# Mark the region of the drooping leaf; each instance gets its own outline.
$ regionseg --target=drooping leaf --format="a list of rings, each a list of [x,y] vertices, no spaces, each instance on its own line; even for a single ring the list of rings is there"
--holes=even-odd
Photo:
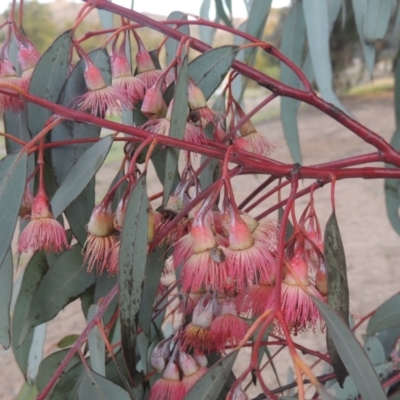
[[[65,349],[51,354],[43,360],[40,364],[38,373],[36,379],[36,384],[38,388],[39,392],[41,392],[51,378],[54,372],[61,363],[67,354],[70,349]],[[78,354],[75,354],[65,368],[64,373],[68,372],[72,368],[76,365],[80,363],[80,358]]]
[[[400,326],[400,294],[396,294],[388,300],[381,305],[376,311],[370,319],[367,328],[367,335],[372,335],[379,332],[392,328]]]
[[[375,336],[368,336],[366,339],[364,346],[364,349],[370,361],[373,365],[381,364],[385,362],[385,360],[386,362],[385,351],[382,344],[379,339]]]
[[[62,348],[64,348],[72,346],[76,341],[79,337],[79,335],[75,334],[70,334],[72,335],[68,335],[63,338],[57,343],[57,347]]]
[[[216,10],[218,17],[222,19],[222,20],[227,26],[232,27],[232,22],[225,10],[223,0],[215,0]]]
[[[113,21],[114,15],[114,14],[106,10],[100,9],[99,7],[98,11],[99,17],[102,25],[104,29],[112,29],[114,25]]]
[[[41,360],[42,362],[44,351],[44,347],[46,335],[46,328],[47,324],[43,323],[36,327],[33,332],[32,344],[30,350],[28,359],[27,372],[27,376],[28,382],[34,382],[36,378],[38,371]]]
[[[209,370],[195,385],[190,391],[185,398],[185,400],[216,400],[224,384],[232,370],[232,368],[237,356],[237,351],[234,351],[215,364]]]
[[[31,136],[27,126],[27,113],[26,109],[16,113],[8,111],[4,111],[4,128],[6,133],[10,134],[16,138],[25,141],[23,142],[28,142],[31,140]],[[18,151],[22,146],[9,138],[5,138],[7,154]]]
[[[215,28],[211,28],[206,26],[200,25],[199,28],[199,32],[200,40],[205,43],[211,45],[216,32]],[[205,20],[210,20],[209,14],[210,12],[211,0],[203,0],[203,1],[200,8],[200,17]]]
[[[73,233],[82,246],[86,238],[86,233],[85,226],[88,222],[94,206],[95,195],[94,194],[94,179],[92,179],[82,191],[65,210],[66,216]],[[51,151],[51,164],[54,170],[57,186],[60,186],[72,168],[83,153],[91,147],[91,143],[82,144],[81,143],[54,147]],[[84,78],[85,63],[82,58],[76,65],[67,80],[58,99],[58,103],[67,107],[75,107],[78,97],[86,93],[87,90]],[[54,128],[51,133],[51,142],[70,140],[73,139],[98,138],[100,134],[101,128],[97,126],[71,121],[63,121]],[[89,53],[89,56],[101,72],[104,79],[107,84],[111,84],[111,70],[109,58],[106,51],[99,50],[95,50]]]
[[[257,38],[261,39],[264,29],[270,10],[272,4],[272,0],[253,0],[251,5],[247,22],[246,27],[246,32],[251,35]],[[246,59],[253,65],[252,61],[254,56],[257,49],[256,47],[245,49]]]
[[[227,45],[212,49],[195,58],[188,66],[189,76],[193,79],[196,84],[202,91],[206,99],[210,97],[222,82],[229,70],[236,56],[238,46]]]
[[[54,388],[50,396],[50,400],[80,400],[79,391],[80,385],[86,374],[85,368],[82,363],[78,363],[70,368],[67,372],[63,374],[58,382]]]
[[[31,258],[24,272],[19,293],[15,304],[12,322],[12,347],[15,358],[20,369],[23,375],[27,377],[27,371],[29,354],[33,337],[33,332],[30,333],[21,344],[19,336],[29,311],[32,299],[42,278],[48,270],[47,260],[43,252],[37,252]]]
[[[183,139],[185,131],[188,112],[188,68],[187,59],[185,56],[180,69],[175,91],[170,126],[169,136],[179,139]],[[165,206],[172,191],[175,189],[174,184],[176,181],[176,177],[178,174],[179,149],[171,148],[167,148],[166,153],[163,204]]]
[[[365,13],[363,30],[364,34],[364,39],[367,43],[369,42],[373,42],[378,39],[382,39],[385,37],[388,27],[394,3],[394,0],[367,0],[366,8]]]
[[[385,351],[386,359],[389,359],[395,345],[400,335],[400,326],[397,327],[393,328],[392,328],[379,332],[377,335],[383,346]]]
[[[289,219],[288,219],[286,228],[285,237],[285,241],[289,240],[289,239],[292,235],[294,231],[294,229],[293,225]],[[280,222],[283,216],[284,210],[283,207],[282,209],[281,207],[278,211],[278,219]]]
[[[202,190],[204,190],[217,180],[220,176],[221,171],[221,167],[220,160],[212,158],[204,169],[201,173],[199,179]],[[221,94],[215,101],[212,107],[212,109],[223,115],[226,111],[225,106],[225,96]],[[204,130],[205,135],[209,140],[213,140],[214,127],[209,124]],[[201,156],[201,165],[209,158],[205,156]]]
[[[16,400],[34,400],[38,397],[37,396],[39,393],[35,385],[30,385],[26,382],[25,381],[20,391]]]
[[[89,183],[103,163],[110,149],[113,142],[113,135],[108,135],[92,146],[81,156],[65,178],[51,201],[53,212],[55,217],[58,217],[65,209],[82,191]]]
[[[366,43],[364,36],[364,22],[366,9],[368,0],[352,0],[352,4],[354,12],[357,31],[359,36],[362,47],[364,57],[367,68],[371,77],[372,77],[375,62],[375,58],[376,52],[375,47],[373,43]]]
[[[89,334],[88,339],[88,344],[90,355],[91,367],[93,371],[102,376],[105,376],[105,344],[98,327],[96,325]],[[98,310],[99,307],[96,303],[90,306],[87,319],[88,324],[92,320]]]
[[[166,245],[154,249],[156,250],[148,255],[145,274],[146,278],[143,288],[138,319],[140,327],[141,327],[145,335],[148,337],[150,333],[150,328],[153,312],[153,306],[162,272],[164,267],[167,249]]]
[[[45,275],[42,279],[32,299],[31,305],[23,327],[21,332],[20,341],[35,327],[51,319],[68,304],[77,298],[89,287],[94,284],[95,278],[93,273],[89,274],[82,266],[83,262],[82,255],[82,248],[76,244],[73,248],[63,253],[57,260],[54,265]]]
[[[0,266],[3,261],[10,247],[18,217],[20,206],[24,192],[27,168],[27,154],[13,153],[3,158],[0,162],[0,195],[1,217],[0,242]]]
[[[10,309],[12,293],[13,283],[13,263],[11,250],[9,250],[0,267],[0,335],[0,344],[6,349],[8,349],[11,343],[10,326],[11,323],[10,318]]]
[[[68,30],[60,35],[43,55],[38,62],[33,72],[29,88],[29,92],[34,95],[55,103],[59,97],[64,84],[67,78],[69,64],[70,50],[73,34],[72,30]],[[51,111],[33,103],[27,103],[28,121],[28,126],[32,136],[36,136],[44,127],[45,123],[52,114]]]
[[[332,103],[346,113],[345,108],[338,98],[333,89],[332,84],[332,68],[329,50],[329,25],[328,0],[305,0],[302,2],[306,24],[307,37],[316,80],[322,97],[327,101]],[[318,18],[314,17],[318,14]]]
[[[328,303],[338,314],[342,319],[343,323],[348,326],[349,314],[349,292],[347,278],[347,271],[345,255],[340,233],[336,217],[335,211],[333,211],[326,225],[324,236],[324,254],[328,284]],[[347,372],[336,347],[329,328],[327,334],[327,345],[328,351],[336,377],[341,386],[344,382]]]
[[[302,61],[302,57],[306,34],[306,30],[302,4],[297,2],[292,8],[289,15],[286,20],[282,36],[281,50],[283,54],[298,66],[300,66]],[[288,145],[293,161],[301,164],[301,156],[298,129],[297,121],[298,101],[285,97],[281,97],[281,119],[286,141]],[[284,83],[292,87],[299,87],[299,81],[296,75],[283,63],[281,63],[281,69],[280,80]]]
[[[399,215],[400,201],[400,196],[399,192],[400,182],[398,179],[385,179],[384,184],[385,191],[385,195],[386,211],[390,222],[394,230],[400,235],[400,219]],[[390,144],[394,149],[399,150],[400,148],[400,121],[396,122],[399,124],[391,140]],[[396,119],[398,115],[400,119],[400,110],[396,110]],[[399,72],[400,72],[400,68],[398,68]],[[397,65],[396,70],[397,72]],[[397,77],[396,80],[397,83]]]
[[[79,399],[82,400],[92,399],[101,400],[130,400],[131,398],[128,393],[119,386],[110,381],[98,374],[93,371],[87,371],[80,385],[79,390]]]
[[[240,74],[231,82],[232,94],[237,101],[242,103],[245,89],[249,81],[250,80],[245,78]],[[241,36],[235,35],[233,44],[237,46],[241,46],[247,41]],[[236,61],[241,62],[245,62],[245,57],[246,51],[239,51],[236,57]],[[246,32],[247,23],[247,19],[246,21],[239,25],[238,30],[243,31],[241,32]]]
[[[383,400],[387,398],[382,388],[377,375],[366,354],[352,333],[339,316],[327,304],[316,298],[312,298],[321,313],[329,331],[335,346],[345,366],[364,400]]]
[[[145,273],[147,255],[148,207],[148,200],[146,190],[146,179],[143,175],[136,184],[133,190],[127,206],[123,229],[122,229],[119,259],[119,297],[121,328],[122,346],[126,364],[133,381],[136,373],[136,360],[135,353],[138,317]]]
[[[96,281],[94,289],[93,300],[92,304],[98,304],[101,299],[106,296],[117,283],[117,275],[110,276],[105,273],[100,276],[96,276]],[[103,320],[104,324],[108,323],[115,311],[118,301],[116,297],[115,297],[103,315]]]
[[[179,44],[179,41],[172,38],[168,38],[165,44],[166,54],[166,60],[168,66],[173,60],[176,57]],[[175,11],[170,13],[166,20],[187,20],[187,15],[180,11]],[[177,30],[185,35],[190,36],[190,30],[188,25],[181,25]]]
[[[350,376],[346,378],[342,389],[337,382],[329,387],[329,393],[334,395],[334,400],[357,400],[361,394],[355,385],[352,378]],[[386,379],[392,373],[393,369],[393,363],[385,363],[374,366],[374,368],[381,380]]]

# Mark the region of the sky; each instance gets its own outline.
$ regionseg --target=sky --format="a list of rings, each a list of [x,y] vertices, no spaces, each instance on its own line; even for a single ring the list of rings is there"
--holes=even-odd
[[[162,15],[167,15],[174,11],[178,10],[186,13],[199,14],[200,6],[203,0],[134,0],[134,10],[141,12],[147,12]],[[243,0],[232,0],[233,15],[236,17],[243,17],[245,14],[245,8]],[[290,0],[273,0],[273,7],[282,7],[287,6],[290,2]],[[125,6],[130,8],[131,0],[112,0],[113,3]],[[0,0],[0,13],[4,11],[7,7],[7,4],[11,1],[4,0]],[[50,2],[47,0],[38,0],[41,2]],[[78,2],[80,1],[72,0]]]

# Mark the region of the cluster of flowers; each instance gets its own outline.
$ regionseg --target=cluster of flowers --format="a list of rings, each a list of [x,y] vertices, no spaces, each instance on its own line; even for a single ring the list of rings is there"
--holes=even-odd
[[[217,204],[218,193],[212,195],[194,208],[166,238],[173,249],[172,261],[178,277],[181,303],[182,324],[173,337],[158,344],[152,354],[152,366],[162,376],[151,389],[150,399],[182,399],[207,370],[206,354],[213,352],[221,353],[238,345],[246,336],[249,319],[263,314],[276,304],[277,253],[279,226],[277,220],[265,219],[257,220],[237,208],[230,183],[224,177],[225,190],[222,205]],[[157,69],[139,37],[134,33],[138,46],[137,73],[134,77],[125,52],[126,34],[124,30],[122,43],[117,47],[117,37],[113,42],[111,55],[112,85],[106,85],[101,73],[81,47],[75,43],[78,53],[86,62],[85,79],[88,91],[76,101],[75,106],[96,116],[139,106],[148,121],[140,127],[148,131],[165,135],[169,134],[173,99],[167,107],[163,98],[163,91],[175,80],[177,59],[164,70]],[[327,296],[326,276],[322,254],[323,246],[317,218],[311,201],[299,222],[292,237],[285,245],[285,268],[279,292],[280,307],[289,330],[294,334],[315,328],[321,316],[309,295],[323,299]],[[118,273],[119,239],[124,221],[127,204],[137,179],[138,168],[134,160],[129,165],[125,178],[119,182],[94,209],[87,228],[88,237],[83,249],[84,261],[89,271],[112,274]],[[214,139],[221,142],[231,139],[238,148],[265,156],[270,154],[272,146],[255,128],[249,120],[242,125],[238,133],[227,134],[224,125],[229,114],[231,123],[246,117],[240,105],[233,100],[226,115],[219,115],[209,108],[203,93],[193,80],[188,78],[188,113],[184,140],[200,144],[205,142],[204,128],[211,123],[214,127]],[[41,174],[36,196],[26,189],[20,215],[31,219],[19,239],[19,252],[40,250],[60,252],[70,247],[64,229],[53,217]],[[21,39],[20,56],[23,73],[21,79],[16,75],[4,46],[1,53],[0,78],[27,90],[30,76],[39,56],[26,38]],[[188,165],[182,174],[180,183],[170,198],[166,210],[176,215],[192,200],[190,191],[197,178],[190,165],[190,154],[186,159]],[[149,218],[148,241],[152,241],[158,230],[169,218],[150,208],[148,214]],[[17,112],[21,102],[14,97],[0,95],[0,106]],[[127,187],[115,211],[111,205],[116,189],[125,180]],[[246,395],[238,386],[231,395],[234,399],[246,399]],[[274,333],[282,333],[277,321]]]

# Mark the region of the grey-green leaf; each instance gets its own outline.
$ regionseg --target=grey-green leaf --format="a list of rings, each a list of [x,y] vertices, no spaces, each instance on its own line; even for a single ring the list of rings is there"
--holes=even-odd
[[[29,92],[34,95],[55,103],[59,97],[64,84],[67,78],[69,64],[68,65],[73,34],[72,30],[68,30],[60,35],[43,55],[38,62],[33,72],[29,88]],[[43,129],[46,122],[53,112],[33,103],[27,103],[28,121],[28,127],[32,135],[35,136]]]
[[[176,57],[179,44],[179,41],[172,38],[168,38],[165,44],[167,65],[169,65],[173,60]],[[187,15],[180,11],[175,11],[170,13],[167,20],[187,20]],[[185,35],[190,36],[190,32],[189,25],[183,25],[178,28],[178,31]]]
[[[386,209],[389,220],[394,230],[400,235],[400,219],[399,215],[400,201],[400,196],[399,192],[400,182],[398,179],[385,179],[384,183],[385,193],[385,197]],[[391,140],[391,144],[394,149],[399,150],[400,148],[400,125],[399,124]],[[398,115],[400,116],[400,110],[396,110],[396,120]],[[400,73],[400,69],[396,65],[396,70],[398,69]],[[397,73],[396,76],[396,83],[397,81]],[[397,121],[398,125],[400,121]],[[400,78],[399,81],[400,84]]]
[[[68,304],[80,296],[89,286],[93,285],[95,281],[95,277],[93,273],[89,274],[82,266],[83,262],[82,255],[82,248],[76,244],[73,248],[63,253],[57,260],[54,265],[45,275],[42,279],[32,299],[31,306],[20,336],[20,342],[35,327],[51,319]]]
[[[175,91],[170,125],[169,136],[178,139],[183,139],[185,131],[188,112],[188,69],[187,58],[185,57],[181,66]],[[165,206],[171,193],[175,189],[174,185],[177,181],[179,156],[180,152],[179,149],[167,148],[166,153],[163,202]]]
[[[97,325],[91,331],[88,336],[88,344],[90,355],[91,366],[94,372],[102,376],[105,376],[105,344],[102,336]],[[87,319],[88,324],[92,320],[98,310],[99,307],[96,303],[90,306]]]
[[[70,171],[55,194],[51,202],[53,212],[55,217],[58,217],[65,209],[82,191],[89,183],[103,163],[110,149],[113,142],[113,135],[108,135],[92,146],[82,155]]]
[[[42,278],[48,270],[49,267],[44,252],[41,251],[34,254],[30,260],[24,272],[20,289],[15,305],[12,322],[12,347],[14,355],[20,369],[25,377],[27,375],[27,371],[29,354],[33,337],[33,332],[29,334],[20,345],[20,333],[21,331],[29,311],[32,299]]]
[[[339,315],[344,323],[348,326],[349,314],[349,292],[347,278],[347,271],[345,255],[340,233],[336,217],[335,211],[333,211],[326,225],[324,236],[324,254],[328,284],[328,303]],[[327,346],[329,355],[332,361],[332,366],[339,384],[342,385],[347,374],[346,368],[344,366],[336,348],[328,327],[327,336]]]
[[[375,47],[373,43],[366,43],[364,36],[364,28],[363,30],[364,25],[365,13],[367,4],[367,0],[352,0],[352,4],[355,16],[356,27],[360,40],[366,65],[370,75],[372,77],[375,61],[376,52]]]
[[[193,79],[196,84],[202,91],[206,99],[210,97],[222,82],[229,70],[236,56],[238,46],[227,45],[212,49],[204,53],[189,63],[189,76]]]
[[[119,259],[119,297],[121,328],[122,345],[125,361],[132,379],[134,380],[136,372],[136,368],[135,345],[136,341],[138,316],[142,294],[143,284],[145,277],[145,272],[147,256],[148,206],[148,201],[146,189],[146,180],[143,174],[136,184],[129,199],[122,231]]]
[[[388,27],[394,3],[394,0],[367,0],[367,3],[364,21],[363,32],[364,30],[364,40],[367,42],[373,42],[378,39],[382,39],[385,37]]]
[[[378,337],[374,336],[368,336],[366,339],[364,346],[364,349],[370,361],[373,365],[381,364],[385,362],[386,360],[385,351],[383,346]]]
[[[297,2],[292,8],[289,15],[286,20],[282,36],[281,50],[283,54],[298,66],[300,66],[302,61],[302,57],[306,34],[306,30],[302,4]],[[288,145],[293,161],[301,164],[301,156],[297,121],[298,101],[285,97],[281,97],[281,119],[286,141]],[[281,73],[280,78],[282,82],[290,86],[295,87],[299,87],[299,80],[292,70],[283,63],[281,63]]]
[[[304,17],[305,17],[308,42],[315,74],[317,84],[323,98],[327,101],[332,103],[342,110],[347,111],[334,92],[332,85],[332,68],[329,50],[329,25],[328,0],[303,0]]]
[[[6,349],[8,349],[11,343],[10,328],[10,309],[12,293],[13,283],[13,263],[11,250],[9,250],[0,267],[0,335],[0,344]]]
[[[370,319],[367,328],[367,335],[372,335],[390,328],[400,326],[400,294],[396,294],[380,306],[373,315]]]
[[[99,400],[129,400],[131,399],[128,393],[124,389],[103,377],[97,374],[93,371],[90,370],[86,372],[85,376],[82,381],[79,388],[79,399],[82,400],[94,399]]]
[[[212,44],[214,36],[215,36],[216,29],[201,25],[199,27],[199,32],[200,40],[210,45]],[[211,0],[203,0],[203,1],[200,8],[200,17],[205,20],[210,20],[209,13],[211,4]]]
[[[251,35],[257,38],[261,39],[268,16],[271,8],[272,0],[252,0],[251,6],[246,26],[246,32]],[[254,55],[257,49],[256,47],[245,49],[246,59],[247,61],[253,60]]]
[[[24,191],[25,185],[27,166],[27,154],[13,153],[3,158],[0,162],[0,195],[1,217],[0,242],[0,264],[2,263],[10,247],[13,236]]]
[[[40,364],[39,369],[36,380],[36,384],[39,391],[43,390],[45,386],[52,376],[54,372],[61,363],[67,354],[70,349],[65,349],[51,354],[43,360]],[[78,354],[75,354],[64,370],[64,374],[76,365],[80,363],[80,358]]]
[[[238,352],[234,351],[215,364],[209,370],[195,385],[185,398],[185,400],[214,400],[218,398],[219,394],[222,389],[225,382],[228,378],[237,356]]]
[[[376,373],[367,356],[358,342],[352,333],[339,316],[326,304],[316,298],[312,298],[321,313],[329,331],[336,348],[345,366],[364,400],[385,400],[386,396]]]
[[[156,248],[152,253],[148,255],[145,274],[146,278],[144,283],[138,319],[139,317],[139,324],[147,338],[150,333],[150,329],[153,312],[153,307],[156,296],[158,286],[162,273],[165,262],[167,250],[167,246],[165,245]]]

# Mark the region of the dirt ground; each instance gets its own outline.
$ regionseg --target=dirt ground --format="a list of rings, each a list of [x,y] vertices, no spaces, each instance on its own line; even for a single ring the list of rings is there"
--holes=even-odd
[[[386,215],[382,180],[369,180],[356,179],[336,182],[336,212],[346,252],[351,301],[351,310],[356,320],[400,290],[400,245],[400,239],[390,226]],[[300,111],[299,125],[304,166],[310,165],[374,151],[372,147],[363,142],[336,122],[319,112],[306,107]],[[395,128],[393,104],[393,92],[384,92],[373,96],[344,99],[344,104],[360,122],[379,134],[386,140],[390,140]],[[46,355],[52,351],[52,347],[61,338],[68,334],[82,332],[85,322],[80,311],[80,304],[75,302],[62,311],[48,326],[45,350]],[[0,399],[7,400],[16,399],[23,380],[14,360],[11,351],[0,351]],[[283,162],[290,162],[289,154],[285,144],[279,117],[259,125],[259,130],[268,136],[277,147],[272,157]],[[330,185],[316,191],[315,197],[317,210],[320,221],[323,227],[330,215]],[[235,178],[234,184],[239,202],[264,178],[260,176]],[[321,334],[307,333],[296,338],[297,342],[323,350],[324,340]],[[290,360],[285,356],[277,365],[284,385]],[[301,199],[297,202],[298,214],[303,210],[308,199]],[[254,216],[266,209],[270,203],[265,203],[254,210]],[[244,351],[240,360],[240,365],[247,365],[248,352]],[[272,388],[276,386],[271,378],[267,376]],[[254,387],[250,395],[258,394],[258,390]],[[101,180],[105,179],[108,171],[104,170]],[[110,176],[113,165],[108,166]],[[302,182],[304,187],[308,182]]]

